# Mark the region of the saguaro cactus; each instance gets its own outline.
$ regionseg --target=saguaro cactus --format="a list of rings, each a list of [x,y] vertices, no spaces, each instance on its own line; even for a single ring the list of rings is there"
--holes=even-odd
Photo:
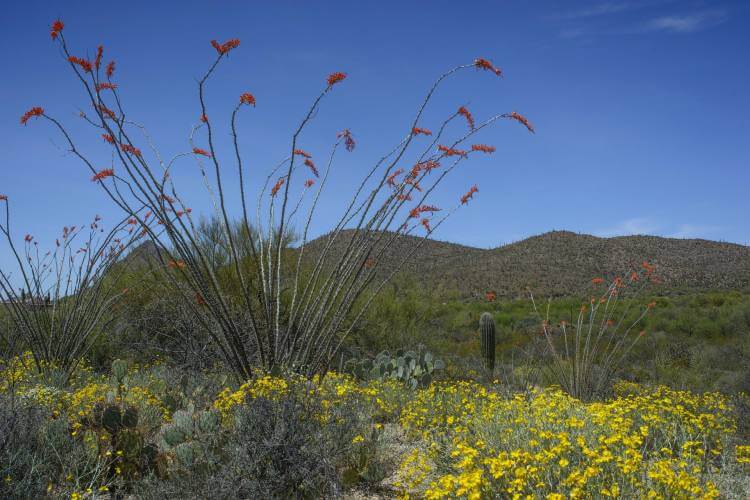
[[[480,320],[481,350],[485,367],[491,374],[494,370],[495,364],[496,329],[493,316],[489,313],[482,313]]]

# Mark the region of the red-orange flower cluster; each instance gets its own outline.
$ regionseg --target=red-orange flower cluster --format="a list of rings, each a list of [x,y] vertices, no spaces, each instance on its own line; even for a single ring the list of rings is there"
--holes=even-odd
[[[421,193],[422,192],[422,188],[419,184],[415,179],[417,178],[417,174],[415,174],[413,168],[411,173],[404,180],[404,184],[408,184],[412,185],[415,189]]]
[[[208,122],[208,118],[206,114],[202,114],[200,117],[200,121],[204,123],[206,123]]]
[[[311,159],[310,158],[306,158],[304,162],[304,163],[311,171],[315,176],[315,177],[319,177],[319,173],[315,165]]]
[[[470,199],[473,199],[473,195],[478,192],[478,187],[475,185],[470,188],[470,190],[461,197],[461,204],[467,204]]]
[[[494,66],[489,60],[482,58],[478,58],[474,60],[474,65],[479,69],[490,71],[494,73],[498,76],[502,77],[502,70]]]
[[[137,148],[131,145],[125,144],[121,144],[121,150],[124,152],[132,154],[136,156],[141,156],[141,151]]]
[[[533,126],[526,117],[517,113],[515,111],[510,113],[509,117],[517,121],[525,126],[529,132],[534,133],[535,131]]]
[[[110,61],[107,66],[106,69],[106,75],[109,79],[112,76],[115,69],[115,61]]]
[[[52,23],[50,30],[50,35],[52,39],[53,40],[58,39],[57,38],[59,34],[64,28],[64,24],[59,18]]]
[[[292,152],[296,155],[299,155],[309,159],[310,158],[313,156],[309,154],[309,153],[301,149],[296,149]]]
[[[389,186],[394,187],[395,187],[395,179],[404,172],[403,169],[397,169],[397,170],[387,177],[386,181]]]
[[[240,44],[240,39],[231,39],[220,45],[216,40],[211,40],[210,44],[214,47],[218,54],[222,55],[226,54],[232,50],[232,49],[237,48]]]
[[[596,277],[591,280],[592,284],[596,285],[604,282],[604,279],[600,277]]]
[[[30,242],[34,239],[33,238],[30,234],[26,234],[24,238],[24,241],[26,242]]]
[[[115,140],[111,135],[107,134],[102,134],[102,138],[107,142],[111,144],[115,144]]]
[[[97,182],[101,181],[106,178],[114,176],[114,172],[111,168],[109,169],[104,169],[95,174],[92,178],[91,177],[92,182]]]
[[[95,87],[97,91],[105,90],[106,89],[113,90],[119,87],[115,84],[109,82],[105,82],[103,83],[97,83]]]
[[[495,291],[488,291],[485,293],[485,297],[487,301],[492,302],[496,301],[497,297],[497,295]]]
[[[330,74],[327,78],[327,82],[329,87],[330,87],[344,80],[347,76],[347,74],[342,72],[337,72]]]
[[[20,124],[26,125],[29,119],[33,117],[37,117],[43,115],[44,111],[42,107],[33,107],[24,113],[20,119]]]
[[[81,67],[82,70],[87,73],[92,71],[92,65],[90,61],[86,59],[81,58],[74,56],[69,56],[68,61]]]
[[[186,265],[184,261],[182,260],[170,260],[169,262],[168,260],[168,265],[170,268],[177,269],[184,269]]]
[[[493,146],[486,145],[482,144],[474,144],[470,147],[472,151],[476,151],[483,152],[489,154],[494,153],[497,149]]]
[[[254,96],[250,93],[247,92],[240,95],[240,104],[244,104],[251,105],[254,107],[256,106],[256,100]]]
[[[418,182],[415,181],[415,179],[416,175],[412,174],[409,174],[411,175],[406,178],[405,177],[404,183],[407,184],[412,185],[417,191],[421,192],[423,191],[421,187]]]
[[[425,229],[426,231],[430,232],[431,230],[430,222],[428,218],[423,218],[420,222]]]
[[[0,201],[7,201],[8,199],[7,195],[0,195]]]
[[[423,165],[420,163],[416,163],[412,168],[410,172],[409,173],[407,180],[412,181],[410,180],[416,179],[422,169]]]
[[[370,269],[374,267],[375,263],[375,259],[373,257],[369,257],[365,260],[364,265],[364,266],[366,269]]]
[[[344,141],[346,150],[350,152],[354,150],[356,144],[349,129],[345,129],[338,133],[336,138],[344,138]]]
[[[413,127],[412,130],[412,134],[415,135],[421,135],[419,134],[430,136],[428,135],[432,135],[431,131],[427,129],[418,127]]]
[[[197,155],[203,155],[201,156],[211,157],[211,154],[207,151],[203,149],[194,147],[192,150],[193,153]]]
[[[462,106],[458,109],[457,113],[465,117],[466,120],[471,130],[474,130],[475,126],[475,123],[472,115],[466,107]]]
[[[97,105],[97,106],[100,112],[108,118],[112,119],[116,119],[116,113],[104,105],[102,104]]]
[[[442,152],[443,152],[446,157],[455,156],[467,156],[467,152],[463,150],[451,148],[443,145],[438,145],[438,149]]]
[[[646,276],[650,276],[654,271],[656,266],[648,263],[649,262],[644,261],[642,264],[642,268],[646,271]]]
[[[272,188],[271,191],[271,197],[275,197],[278,192],[283,185],[285,181],[285,178],[280,178]]]
[[[428,173],[432,170],[439,167],[440,163],[434,160],[429,160],[415,164],[415,168],[419,167],[418,170],[423,172]],[[414,169],[411,171],[414,172]]]
[[[305,188],[309,188],[316,183],[315,182],[313,179],[307,179],[304,184]]]
[[[433,213],[442,210],[439,208],[434,206],[428,205],[422,205],[414,208],[410,211],[409,218],[419,218],[420,214],[428,212]]]
[[[94,67],[95,65],[96,71],[100,69],[103,52],[103,46],[99,45],[97,49],[97,54],[95,58]]]

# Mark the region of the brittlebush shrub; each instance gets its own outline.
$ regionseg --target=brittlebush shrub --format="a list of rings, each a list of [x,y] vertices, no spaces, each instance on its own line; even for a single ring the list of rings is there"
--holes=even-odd
[[[583,403],[556,389],[539,390],[506,398],[475,383],[437,384],[419,393],[401,414],[401,424],[415,439],[413,450],[404,458],[400,472],[402,493],[430,498],[478,498],[526,496],[557,498],[619,497],[624,498],[714,498],[719,496],[717,485],[712,479],[731,475],[742,458],[735,449],[736,422],[729,399],[717,393],[695,394],[661,387],[652,389],[634,384],[622,384],[616,387],[617,396],[602,402]]]
[[[2,498],[92,498],[98,495],[135,495],[140,498],[259,498],[340,497],[356,492],[431,498],[502,498],[517,495],[539,498],[597,498],[607,496],[639,498],[749,497],[750,448],[747,431],[748,397],[730,398],[719,393],[696,393],[627,382],[616,383],[611,396],[602,401],[582,402],[555,388],[531,388],[515,393],[505,385],[484,380],[443,381],[413,392],[394,381],[360,383],[347,376],[330,372],[325,378],[260,375],[237,386],[220,374],[196,373],[188,375],[163,366],[129,366],[123,376],[96,373],[83,365],[67,386],[52,387],[32,369],[24,369],[22,358],[15,358],[0,370],[0,457]],[[91,424],[91,417],[102,402],[122,408],[138,408],[137,432],[144,444],[158,447],[155,466],[141,467],[129,448],[121,449],[105,425]],[[190,439],[212,446],[210,459],[184,462],[175,445],[162,446],[161,439],[187,413],[197,424]],[[208,427],[198,415],[214,415]],[[11,395],[15,414],[8,411]]]

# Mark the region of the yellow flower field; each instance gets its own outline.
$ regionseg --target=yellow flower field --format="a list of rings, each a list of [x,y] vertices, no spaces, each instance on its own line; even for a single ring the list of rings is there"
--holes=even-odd
[[[361,455],[369,450],[375,454],[394,445],[384,426],[398,429],[401,452],[391,466],[389,486],[392,496],[429,499],[446,498],[714,498],[725,496],[719,485],[726,477],[746,476],[750,470],[750,445],[739,438],[731,400],[720,393],[699,394],[662,387],[649,387],[619,382],[611,399],[590,403],[578,401],[556,388],[537,388],[507,397],[498,385],[464,381],[441,381],[419,391],[411,391],[394,381],[361,383],[347,375],[332,373],[322,378],[260,376],[236,387],[225,387],[206,399],[204,405],[220,413],[223,428],[232,428],[234,411],[254,399],[277,401],[292,397],[315,399],[321,412],[312,416],[323,426],[357,417],[345,444]],[[164,426],[172,419],[166,401],[168,390],[158,380],[158,367],[132,367],[124,387],[116,387],[110,377],[94,374],[86,366],[79,369],[69,389],[56,389],[43,384],[20,357],[3,370],[0,389],[7,393],[12,385],[19,399],[50,409],[50,418],[68,418],[74,439],[96,402],[118,400],[143,410],[151,409]],[[95,497],[85,491],[72,490],[76,498]],[[121,452],[107,449],[107,457]]]

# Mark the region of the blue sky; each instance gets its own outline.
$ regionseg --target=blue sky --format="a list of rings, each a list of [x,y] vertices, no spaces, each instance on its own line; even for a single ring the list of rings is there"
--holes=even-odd
[[[465,104],[479,120],[498,112],[517,111],[529,117],[538,132],[532,136],[516,123],[502,122],[478,139],[499,149],[493,156],[471,161],[445,184],[435,204],[449,206],[475,182],[480,192],[472,204],[456,213],[434,237],[480,247],[491,247],[557,228],[604,236],[638,233],[750,243],[750,138],[750,68],[748,64],[750,5],[744,1],[516,1],[227,2],[131,2],[115,5],[98,2],[10,2],[0,18],[0,51],[6,66],[0,81],[0,134],[4,158],[0,166],[0,193],[12,198],[14,227],[19,240],[28,231],[44,244],[52,242],[61,226],[85,222],[98,212],[111,222],[117,215],[111,204],[90,180],[90,173],[64,150],[60,137],[42,121],[19,126],[20,114],[35,104],[69,124],[79,146],[106,167],[109,160],[99,135],[75,118],[85,98],[48,34],[49,23],[59,16],[66,23],[65,34],[75,53],[92,55],[99,42],[105,44],[105,57],[118,61],[115,77],[131,117],[146,125],[165,156],[187,150],[187,135],[198,114],[196,81],[215,55],[208,41],[237,37],[243,41],[208,86],[210,116],[225,117],[241,92],[251,91],[258,100],[257,108],[245,111],[240,124],[242,145],[255,178],[287,153],[291,133],[331,71],[345,71],[349,76],[327,99],[300,144],[322,162],[336,132],[348,126],[359,143],[354,153],[342,156],[313,232],[320,235],[341,208],[340,194],[350,189],[368,166],[403,136],[419,101],[435,77],[451,67],[485,56],[505,71],[504,80],[471,70],[453,79],[440,90],[422,125],[436,128],[440,118]],[[186,160],[175,173],[184,193],[199,212],[209,207],[192,162]]]

